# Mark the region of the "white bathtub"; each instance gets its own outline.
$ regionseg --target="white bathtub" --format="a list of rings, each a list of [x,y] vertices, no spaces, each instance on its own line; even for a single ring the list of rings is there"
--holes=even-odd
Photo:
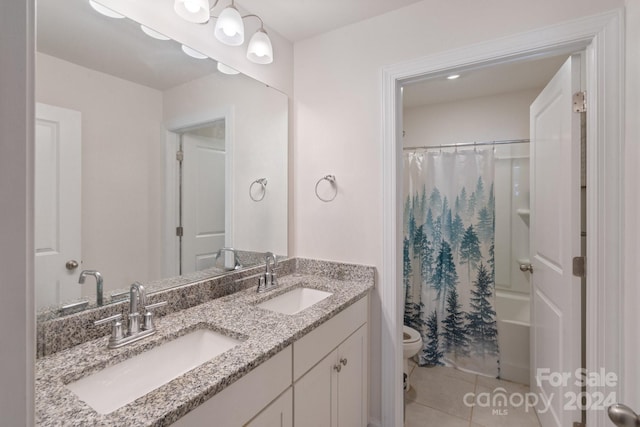
[[[496,305],[498,336],[498,341],[500,352],[500,378],[523,384],[529,384],[530,357],[529,351],[530,347],[529,337],[530,323],[530,313],[529,296],[498,291],[496,293]]]

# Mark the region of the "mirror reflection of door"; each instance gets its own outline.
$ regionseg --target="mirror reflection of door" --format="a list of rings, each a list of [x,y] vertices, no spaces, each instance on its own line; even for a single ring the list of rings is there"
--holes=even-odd
[[[182,153],[180,187],[181,197],[180,216],[182,229],[180,257],[180,274],[185,274],[214,267],[216,254],[223,247],[232,245],[229,224],[231,215],[231,200],[225,185],[228,176],[230,155],[226,142],[224,118],[210,124],[181,134],[181,149]]]
[[[36,307],[55,306],[80,296],[81,289],[78,280],[81,258],[81,112],[39,103],[36,106],[35,148],[35,203],[34,222],[35,264],[34,275],[35,283]]]

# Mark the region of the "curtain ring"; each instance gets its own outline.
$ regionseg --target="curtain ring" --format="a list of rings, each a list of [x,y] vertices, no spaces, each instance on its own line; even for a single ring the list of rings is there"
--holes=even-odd
[[[336,197],[338,192],[337,188],[336,179],[334,175],[327,175],[323,177],[322,177],[316,182],[315,189],[315,193],[318,198],[319,199],[324,202],[329,202],[333,201]],[[321,181],[325,180],[329,182],[335,188],[334,196],[328,199],[325,199],[320,196],[318,192],[318,187],[321,182]]]
[[[252,182],[250,186],[249,193],[250,198],[255,202],[258,202],[263,200],[265,196],[266,192],[267,179],[265,178],[259,178]],[[261,197],[257,198],[253,196],[253,186],[256,184],[260,184],[262,190],[261,195]]]

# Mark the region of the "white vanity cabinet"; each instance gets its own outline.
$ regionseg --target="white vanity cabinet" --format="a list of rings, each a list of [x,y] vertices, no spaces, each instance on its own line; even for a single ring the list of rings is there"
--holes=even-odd
[[[364,297],[256,368],[251,372],[181,418],[173,425],[180,427],[203,427],[207,426],[224,427],[366,427],[368,415],[368,374],[367,339],[368,297]]]
[[[294,425],[308,427],[355,427],[367,425],[367,380],[368,376],[367,361],[367,298],[364,298],[326,323],[294,343]]]

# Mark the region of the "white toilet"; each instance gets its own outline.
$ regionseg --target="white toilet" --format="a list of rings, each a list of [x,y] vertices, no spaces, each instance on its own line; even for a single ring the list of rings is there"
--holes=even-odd
[[[408,360],[419,352],[422,347],[422,339],[420,333],[414,329],[407,326],[403,326],[403,366],[404,388],[404,392],[408,391],[410,387],[409,378],[409,369]]]

